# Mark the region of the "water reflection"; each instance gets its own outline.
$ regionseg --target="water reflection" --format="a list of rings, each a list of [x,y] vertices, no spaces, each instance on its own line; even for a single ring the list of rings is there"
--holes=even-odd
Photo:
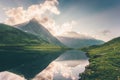
[[[36,76],[33,80],[77,80],[79,79],[79,75],[78,77],[79,73],[80,73],[84,72],[85,68],[85,66],[89,64],[88,58],[87,57],[84,52],[75,50],[70,50],[72,51],[68,51],[64,53],[54,61],[44,70]]]
[[[3,72],[4,71],[9,71],[16,74],[23,75],[25,78],[30,79],[32,78],[44,69],[54,60],[64,52],[64,51],[59,50],[53,51],[55,50],[47,51],[36,51],[20,50],[16,50],[10,51],[4,50],[6,51],[0,51],[0,75],[1,73],[0,78],[3,73]],[[5,76],[9,74],[5,72],[4,73],[5,74],[6,74]],[[9,80],[11,80],[10,78]],[[18,78],[17,80],[19,80]]]
[[[29,53],[24,54],[24,58],[27,59],[28,59],[28,63],[25,63],[17,67],[15,67],[9,70],[10,71],[15,72],[13,73],[18,73],[22,74],[25,78],[22,77],[18,75],[14,74],[10,72],[1,72],[0,75],[1,80],[5,80],[3,78],[6,77],[5,79],[14,80],[24,80],[26,78],[32,78],[35,74],[36,76],[31,80],[78,80],[79,78],[78,74],[84,72],[85,68],[85,66],[89,64],[88,59],[84,52],[75,50],[70,50],[72,51],[68,51],[64,53],[60,56],[59,55],[61,54],[61,50],[60,52],[55,52],[55,54],[53,53],[44,53],[40,52],[42,53],[31,54],[31,56]],[[7,57],[4,59],[8,59],[6,58],[12,56],[6,53],[4,57]],[[41,72],[40,71],[48,64],[50,65],[49,66]],[[23,58],[20,53],[19,56],[15,54],[16,58],[17,57]],[[57,59],[52,62],[51,61],[57,57],[58,55],[59,57]],[[29,62],[29,59],[34,61],[30,62]],[[50,62],[52,63],[49,64],[49,61]],[[13,59],[11,60],[14,61]],[[36,54],[36,58],[35,56]],[[13,58],[13,56],[11,57]],[[24,60],[23,61],[24,63]]]

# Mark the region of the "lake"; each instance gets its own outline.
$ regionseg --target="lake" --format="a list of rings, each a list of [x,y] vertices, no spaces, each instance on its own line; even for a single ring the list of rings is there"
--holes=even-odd
[[[24,52],[24,54],[16,53],[17,52],[13,53],[10,54],[9,52],[3,53],[0,54],[0,57],[2,57],[0,61],[2,62],[1,67],[0,78],[2,78],[1,80],[9,79],[12,78],[12,80],[20,79],[21,80],[27,79],[38,80],[78,80],[79,78],[79,73],[80,73],[84,72],[85,68],[85,66],[89,65],[88,57],[86,56],[85,52],[84,52],[77,50],[69,50],[64,52],[65,51],[49,52],[42,52],[28,53]],[[17,62],[18,61],[20,62]],[[2,65],[3,64],[5,65]],[[5,66],[6,65],[8,66]],[[22,76],[19,76],[20,75]],[[4,78],[6,79],[3,79]]]
[[[79,78],[79,74],[85,71],[85,66],[89,65],[88,57],[86,56],[85,52],[80,51],[76,50],[69,50],[71,51],[67,51],[60,56],[55,60],[49,64],[49,66],[37,75],[36,76],[34,79],[35,80],[78,80]]]

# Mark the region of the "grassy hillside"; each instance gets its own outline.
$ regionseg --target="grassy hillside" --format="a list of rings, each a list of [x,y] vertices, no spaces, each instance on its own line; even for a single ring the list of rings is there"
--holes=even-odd
[[[50,43],[55,45],[64,46],[60,41],[49,32],[49,30],[48,30],[43,26],[35,19],[30,20],[28,23],[24,23],[22,24],[16,25],[18,29],[19,29],[25,32],[30,33],[36,36],[41,39],[41,38],[46,41]]]
[[[36,36],[29,33],[27,33],[15,28],[4,24],[0,24],[0,71],[9,71],[25,76],[27,79],[32,78],[41,71],[48,66],[50,62],[51,62],[55,59],[61,54],[64,52],[63,48],[65,49],[65,47],[63,47],[56,45],[50,43],[41,38],[36,37]]]
[[[89,48],[85,48],[82,50],[87,51],[88,55],[90,58],[90,64],[87,68],[85,72],[84,74],[83,72],[82,79],[80,80],[120,80],[120,37],[115,39],[114,39],[100,46],[94,46]]]
[[[0,24],[0,45],[4,44],[8,45],[6,44],[35,44],[48,43],[42,39],[38,38],[35,36],[24,32],[20,30],[10,26],[4,24]]]

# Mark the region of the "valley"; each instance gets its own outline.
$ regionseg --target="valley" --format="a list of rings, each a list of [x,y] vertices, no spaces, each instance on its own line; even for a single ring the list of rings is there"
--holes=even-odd
[[[55,37],[45,28],[41,25],[35,20],[34,19],[25,24],[20,24],[17,26],[11,26],[4,24],[0,24],[0,38],[1,36],[0,43],[0,76],[2,80],[5,76],[9,76],[4,79],[8,79],[13,78],[15,80],[18,78],[22,80],[26,79],[29,80],[62,80],[60,79],[67,80],[76,80],[80,79],[81,80],[119,80],[120,68],[119,69],[120,57],[119,53],[120,51],[120,39],[119,37],[105,43],[103,41],[95,39],[94,38],[83,35],[73,32],[69,32],[70,37],[62,37],[64,36]]]

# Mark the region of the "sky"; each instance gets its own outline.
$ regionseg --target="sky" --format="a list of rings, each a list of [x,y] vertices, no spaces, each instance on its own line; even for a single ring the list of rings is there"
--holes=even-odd
[[[0,0],[0,23],[6,23],[4,24],[14,25],[18,24],[23,23],[32,19],[33,18],[35,18],[50,31],[53,35],[58,36],[62,35],[63,33],[72,32],[77,32],[77,33],[86,35],[94,37],[101,40],[108,41],[112,39],[112,38],[119,37],[120,35],[120,0]]]

